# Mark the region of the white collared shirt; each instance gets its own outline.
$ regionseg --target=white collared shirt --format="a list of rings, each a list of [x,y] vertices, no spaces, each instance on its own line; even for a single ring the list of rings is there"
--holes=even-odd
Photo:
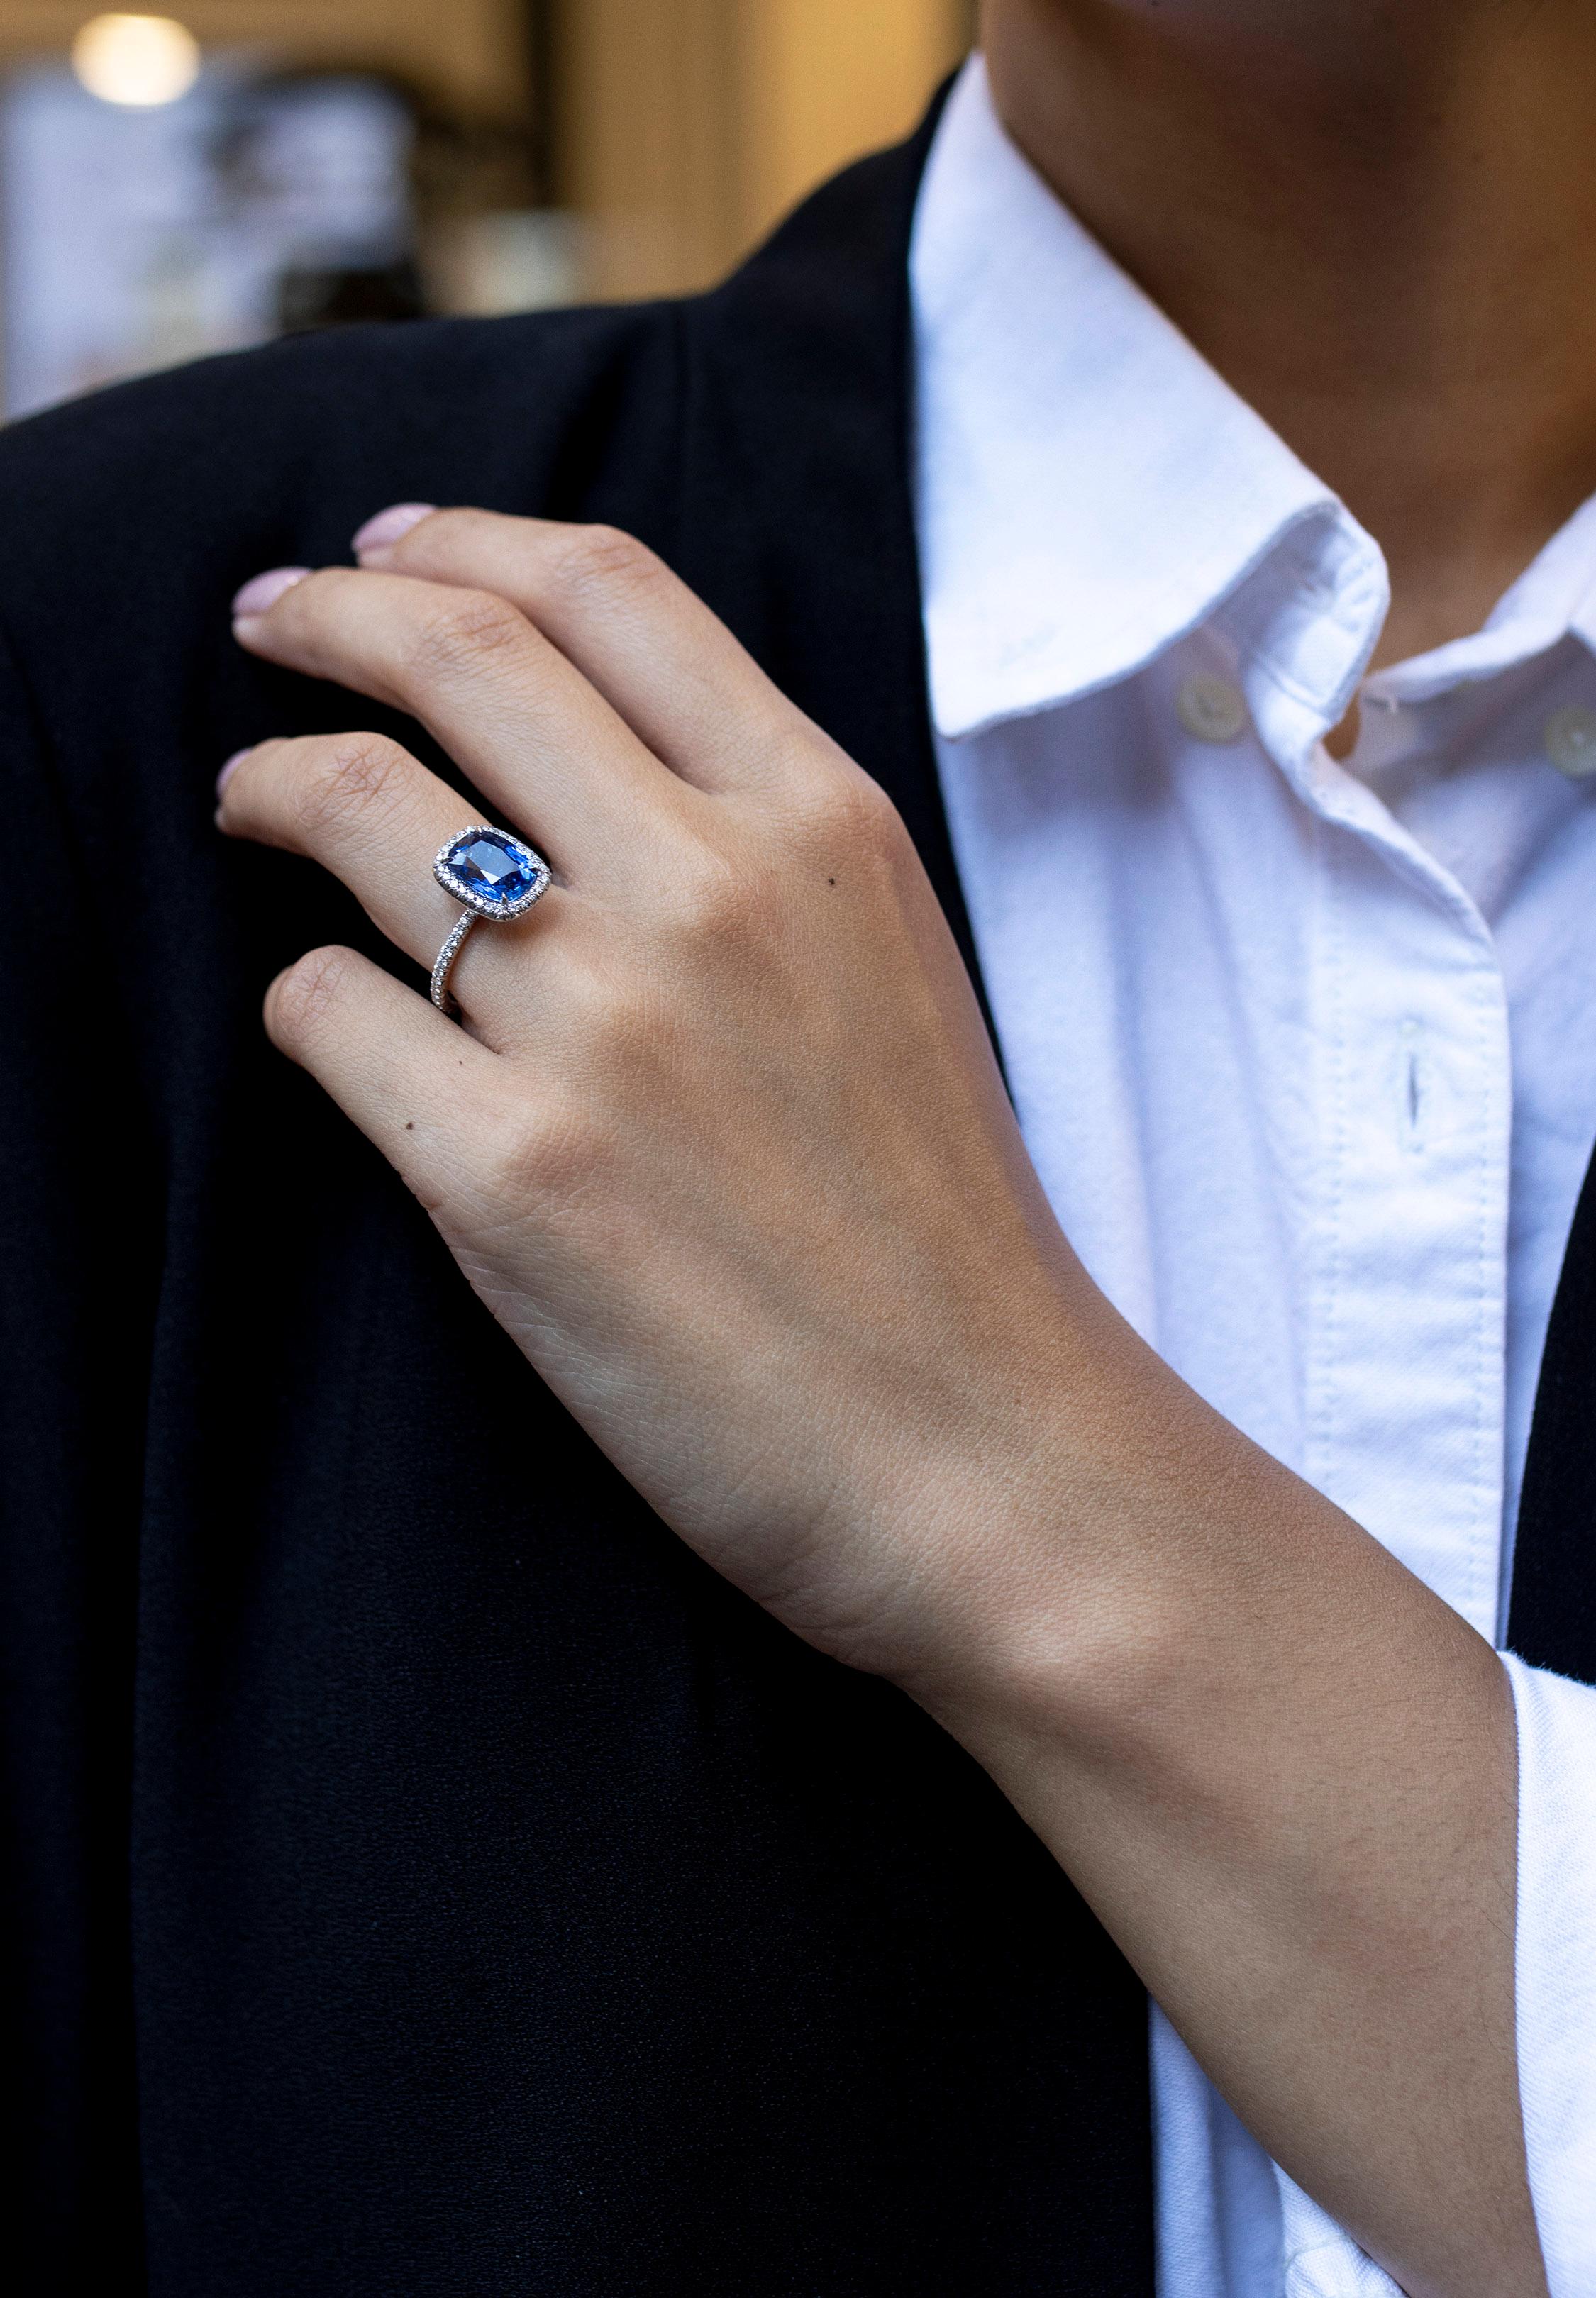
[[[1596,502],[1576,514],[1469,639],[1365,677],[1389,598],[1377,545],[1087,236],[1006,139],[977,58],[955,87],[930,153],[914,234],[919,517],[931,699],[954,848],[1019,1117],[1050,1201],[1089,1271],[1140,1333],[1216,1408],[1354,1516],[1488,1638],[1500,1636],[1533,1394],[1557,1275],[1596,1123]],[[1532,2178],[1554,2298],[1596,2293],[1596,1692],[1509,1661],[1520,1724],[1519,2056]],[[1160,2298],[1395,2298],[1394,2285],[1263,2155],[1155,2010],[1152,2032]],[[1344,765],[1322,744],[1358,696],[1363,731]]]

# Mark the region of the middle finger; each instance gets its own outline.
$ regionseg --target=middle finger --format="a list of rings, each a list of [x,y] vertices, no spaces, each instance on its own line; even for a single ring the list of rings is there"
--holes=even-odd
[[[296,582],[262,613],[242,615],[234,625],[240,642],[252,653],[406,710],[426,727],[510,823],[554,847],[571,878],[592,884],[632,880],[645,864],[643,826],[662,810],[675,814],[695,797],[640,740],[588,682],[516,608],[493,595],[381,573],[329,567]]]

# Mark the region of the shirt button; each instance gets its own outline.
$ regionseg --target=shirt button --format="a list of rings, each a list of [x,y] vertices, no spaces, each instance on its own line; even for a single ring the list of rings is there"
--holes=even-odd
[[[1184,729],[1198,740],[1214,744],[1233,742],[1246,730],[1249,715],[1242,693],[1231,682],[1212,675],[1196,675],[1183,682],[1176,700],[1177,714]],[[1592,714],[1592,727],[1596,730],[1596,714]],[[1596,756],[1592,756],[1592,767],[1596,769]]]
[[[1555,713],[1546,723],[1543,732],[1544,750],[1552,764],[1571,779],[1584,779],[1596,773],[1596,708],[1574,704]]]

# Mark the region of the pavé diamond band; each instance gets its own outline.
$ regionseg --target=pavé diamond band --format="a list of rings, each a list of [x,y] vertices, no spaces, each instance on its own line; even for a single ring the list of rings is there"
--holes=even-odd
[[[551,882],[548,864],[526,843],[501,829],[477,823],[445,842],[432,866],[438,883],[464,906],[443,944],[432,971],[431,1000],[441,1012],[456,1018],[460,1009],[448,989],[449,976],[466,938],[478,920],[503,921],[520,916],[537,901]]]

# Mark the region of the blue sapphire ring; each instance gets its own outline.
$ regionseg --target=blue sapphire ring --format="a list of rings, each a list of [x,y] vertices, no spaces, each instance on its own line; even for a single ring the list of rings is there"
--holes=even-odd
[[[430,980],[432,1002],[443,1013],[457,1017],[459,1008],[448,989],[449,976],[462,945],[478,920],[506,921],[525,914],[549,888],[551,872],[543,859],[524,841],[501,829],[477,823],[445,842],[432,866],[436,881],[464,907],[440,951]]]

